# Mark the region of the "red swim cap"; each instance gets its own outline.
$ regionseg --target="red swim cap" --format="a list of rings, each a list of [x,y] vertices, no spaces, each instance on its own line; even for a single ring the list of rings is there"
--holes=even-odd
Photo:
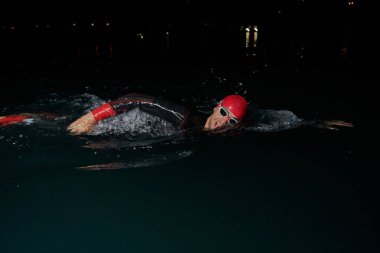
[[[239,121],[243,119],[246,113],[248,108],[248,104],[244,97],[243,97],[239,95],[230,95],[226,97],[221,101],[221,105],[225,107],[230,111],[237,117]]]

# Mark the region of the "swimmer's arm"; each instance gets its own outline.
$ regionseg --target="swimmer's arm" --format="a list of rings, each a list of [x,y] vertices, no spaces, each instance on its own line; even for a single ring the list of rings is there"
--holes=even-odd
[[[132,93],[124,96],[116,100],[112,101],[109,103],[112,108],[115,112],[116,114],[120,114],[137,108],[141,108],[147,106],[152,106],[153,104],[154,98],[148,95],[136,93]]]
[[[4,116],[0,116],[0,127],[2,127],[19,123],[23,122],[27,119],[33,117],[33,114],[27,113],[23,113],[19,114]]]
[[[354,127],[354,124],[352,123],[341,120],[320,120],[318,121],[310,121],[305,123],[305,125],[309,125],[317,127],[322,128],[333,130],[339,130],[341,126],[342,127],[350,127],[350,128]]]
[[[117,100],[117,101],[106,103],[86,114],[81,117],[72,123],[66,129],[73,134],[77,135],[84,134],[88,133],[93,130],[97,122],[114,116],[126,110],[125,106],[119,106],[127,103],[123,100]],[[131,105],[129,102],[129,108]]]
[[[152,115],[160,118],[170,123],[175,127],[181,129],[185,126],[186,121],[189,114],[190,113],[188,109],[182,106],[167,100],[156,98],[150,102],[145,103],[141,103],[140,108],[143,111]]]
[[[348,122],[340,120],[326,120],[319,122],[327,128],[333,130],[338,130],[337,126],[338,127],[354,127],[353,123]]]
[[[138,108],[144,112],[160,118],[170,123],[174,126],[181,129],[186,121],[186,117],[189,113],[187,109],[170,101],[158,98],[153,97],[149,95],[136,93],[132,93],[111,102],[110,101],[110,105],[116,114],[122,113]]]
[[[91,131],[95,126],[97,122],[94,117],[91,111],[70,124],[67,128],[67,130],[73,134],[78,135],[87,133]]]
[[[84,115],[72,123],[67,127],[67,130],[76,135],[85,134],[93,130],[97,122],[103,120],[107,118],[112,117],[118,114],[117,112],[111,104],[112,103],[106,103]]]
[[[69,125],[67,129],[69,131],[73,134],[84,134],[90,132],[95,126],[97,122],[114,116],[119,114],[139,107],[143,103],[152,103],[152,98],[148,96],[139,94],[129,94],[125,96],[114,101],[104,104],[81,117]]]

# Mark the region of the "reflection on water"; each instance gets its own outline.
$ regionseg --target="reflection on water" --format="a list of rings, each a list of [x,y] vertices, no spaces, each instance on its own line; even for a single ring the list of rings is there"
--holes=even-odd
[[[178,151],[174,151],[169,153],[161,154],[150,154],[143,157],[139,157],[138,159],[134,158],[125,159],[125,157],[123,162],[113,162],[101,164],[96,164],[81,166],[76,167],[77,169],[89,171],[113,170],[125,169],[130,168],[136,168],[152,166],[157,166],[175,161],[181,159],[188,157],[194,153],[190,150],[180,150]]]
[[[85,170],[93,171],[106,170],[110,170],[121,169],[126,167],[126,164],[119,162],[114,163],[100,164],[94,165],[90,165],[77,167],[78,169]]]

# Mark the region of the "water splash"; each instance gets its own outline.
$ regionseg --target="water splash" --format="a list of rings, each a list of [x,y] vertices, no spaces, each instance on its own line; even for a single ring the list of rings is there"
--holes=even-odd
[[[250,131],[265,132],[274,132],[292,129],[303,125],[304,120],[295,115],[293,112],[286,110],[259,109],[258,109],[256,109],[254,114],[247,120],[248,125],[243,128]]]
[[[111,135],[124,135],[143,138],[148,138],[173,135],[177,132],[173,125],[159,118],[159,117],[148,114],[138,109],[135,109],[130,111],[116,116],[111,118],[106,119],[98,123],[94,130],[89,134],[94,135],[102,135],[106,134]]]

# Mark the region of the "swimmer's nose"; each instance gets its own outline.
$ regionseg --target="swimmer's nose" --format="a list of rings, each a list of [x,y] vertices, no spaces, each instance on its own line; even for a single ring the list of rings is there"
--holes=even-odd
[[[227,123],[228,119],[228,117],[223,117],[221,118],[220,119],[220,123],[223,125]]]
[[[217,119],[215,123],[215,127],[220,127],[226,124],[228,120],[228,118],[226,117],[221,117]]]

